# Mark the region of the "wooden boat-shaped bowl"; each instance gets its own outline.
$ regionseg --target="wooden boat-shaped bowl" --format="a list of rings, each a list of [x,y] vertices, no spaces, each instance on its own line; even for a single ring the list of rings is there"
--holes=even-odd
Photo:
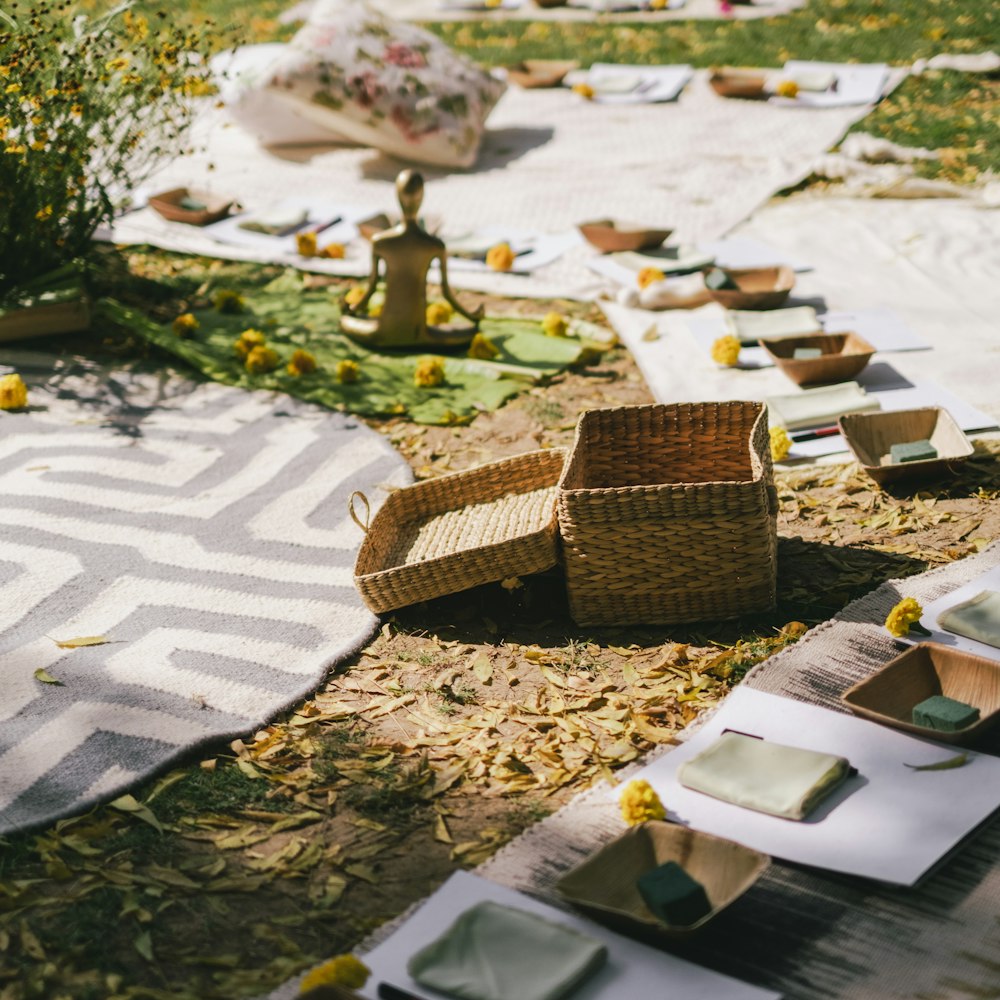
[[[523,88],[529,89],[557,87],[561,84],[566,74],[575,69],[579,68],[579,62],[574,60],[533,60],[529,59],[507,67],[508,80]]]
[[[747,268],[726,268],[722,269],[736,285],[737,289],[708,289],[712,299],[728,309],[741,310],[765,310],[777,308],[786,301],[795,283],[795,275],[792,267],[783,266]]]
[[[854,380],[867,365],[876,349],[867,341],[855,333],[809,335],[770,340],[761,340],[760,344],[782,372],[797,385],[827,384]],[[823,352],[818,358],[794,359],[794,349],[802,347],[818,348]]]
[[[179,222],[197,226],[203,226],[220,220],[228,215],[235,204],[235,200],[190,189],[186,187],[180,187],[151,196],[147,203],[164,218],[170,221]],[[194,210],[182,207],[180,203],[184,198],[190,198],[206,205],[204,210]]]
[[[729,67],[719,67],[712,70],[709,79],[709,83],[713,90],[722,97],[750,99],[766,99],[771,95],[766,88],[767,80],[767,71],[762,69]]]
[[[674,230],[645,227],[635,224],[606,219],[599,219],[578,224],[578,229],[587,241],[604,253],[649,250],[660,246],[671,234]]]

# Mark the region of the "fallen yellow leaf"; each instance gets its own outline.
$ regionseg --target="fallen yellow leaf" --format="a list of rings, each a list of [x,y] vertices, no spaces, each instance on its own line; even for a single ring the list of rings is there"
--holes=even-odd
[[[38,668],[34,673],[34,678],[43,683],[60,686],[64,686],[63,682],[49,674],[44,668]]]
[[[63,640],[51,639],[60,648],[69,649],[106,644],[113,641],[104,636],[84,636]]]

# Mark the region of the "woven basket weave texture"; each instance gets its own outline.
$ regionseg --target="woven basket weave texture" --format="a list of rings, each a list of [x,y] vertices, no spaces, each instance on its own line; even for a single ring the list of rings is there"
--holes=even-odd
[[[776,504],[765,407],[761,403],[736,401],[626,407],[589,411],[579,421],[575,441],[559,486],[558,507],[571,615],[578,624],[663,624],[729,618],[773,608],[776,588]]]

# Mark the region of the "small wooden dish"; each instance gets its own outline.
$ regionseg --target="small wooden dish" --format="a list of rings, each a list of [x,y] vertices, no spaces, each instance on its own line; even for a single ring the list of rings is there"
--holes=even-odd
[[[511,66],[507,67],[508,80],[523,88],[530,89],[555,87],[560,85],[568,72],[579,68],[579,62],[574,60],[526,60]]]
[[[851,381],[866,367],[876,350],[868,341],[854,333],[809,335],[771,340],[761,340],[760,344],[782,372],[797,385],[832,383]],[[795,348],[812,347],[819,348],[822,352],[820,357],[808,359],[794,359]]]
[[[29,338],[83,331],[89,328],[91,320],[89,303],[86,298],[82,298],[59,302],[46,302],[4,312],[0,317],[0,343]]]
[[[964,745],[974,742],[1000,720],[1000,662],[935,643],[918,643],[893,659],[874,675],[853,686],[841,696],[842,702],[855,714],[879,723],[942,742]],[[943,695],[980,709],[980,720],[955,732],[945,732],[916,725],[911,721],[913,706],[934,695]]]
[[[650,250],[660,246],[672,233],[673,229],[655,229],[608,219],[599,219],[578,224],[578,229],[588,242],[604,253]]]
[[[166,220],[198,226],[203,226],[220,220],[228,215],[235,203],[235,199],[229,199],[182,187],[151,196],[147,203]],[[193,210],[181,207],[180,202],[189,197],[206,205],[204,210]]]
[[[974,453],[974,448],[949,412],[940,407],[926,407],[909,410],[851,414],[840,417],[839,425],[846,442],[865,473],[882,487],[905,479],[951,475],[957,467]],[[889,461],[891,445],[928,439],[938,452],[938,458],[894,464]]]
[[[671,823],[649,822],[632,828],[599,850],[557,882],[556,888],[562,897],[600,922],[624,933],[674,938],[687,936],[703,927],[725,908],[751,887],[771,861],[769,856],[734,842]],[[675,861],[703,886],[713,909],[692,925],[667,925],[654,916],[643,901],[636,884],[638,877],[668,861]]]
[[[749,99],[766,99],[771,95],[766,88],[767,82],[767,71],[753,68],[720,67],[712,70],[709,79],[710,85],[721,97]]]
[[[726,268],[722,269],[737,286],[737,289],[708,289],[711,298],[728,309],[741,310],[766,310],[780,307],[787,299],[795,283],[795,274],[791,267],[784,265],[775,267],[739,268]]]
[[[567,4],[568,0],[534,0],[535,4],[539,7],[546,9],[559,7]]]

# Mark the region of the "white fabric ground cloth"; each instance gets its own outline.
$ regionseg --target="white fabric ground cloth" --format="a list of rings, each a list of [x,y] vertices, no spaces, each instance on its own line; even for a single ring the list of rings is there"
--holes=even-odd
[[[811,164],[869,110],[866,106],[817,110],[719,98],[708,85],[705,71],[698,73],[674,104],[616,106],[591,104],[565,89],[528,92],[512,86],[493,113],[477,169],[464,172],[424,171],[427,183],[424,211],[441,216],[450,231],[498,223],[546,232],[563,232],[588,219],[608,217],[674,227],[678,239],[687,242],[721,237],[776,191],[797,183],[810,172]],[[172,163],[147,185],[150,192],[188,185],[236,197],[248,208],[259,209],[291,193],[364,204],[388,211],[397,209],[392,181],[403,164],[365,148],[285,147],[280,156],[264,149],[208,102],[197,123],[194,145],[202,151]],[[554,263],[530,275],[455,273],[453,284],[513,296],[591,298],[608,283],[587,270],[585,261],[596,252],[582,243]],[[197,228],[164,221],[148,207],[120,218],[111,236],[118,243],[149,243],[166,249],[241,259],[262,259],[262,255],[217,244]],[[339,261],[309,262],[309,269],[356,275],[359,267]]]

